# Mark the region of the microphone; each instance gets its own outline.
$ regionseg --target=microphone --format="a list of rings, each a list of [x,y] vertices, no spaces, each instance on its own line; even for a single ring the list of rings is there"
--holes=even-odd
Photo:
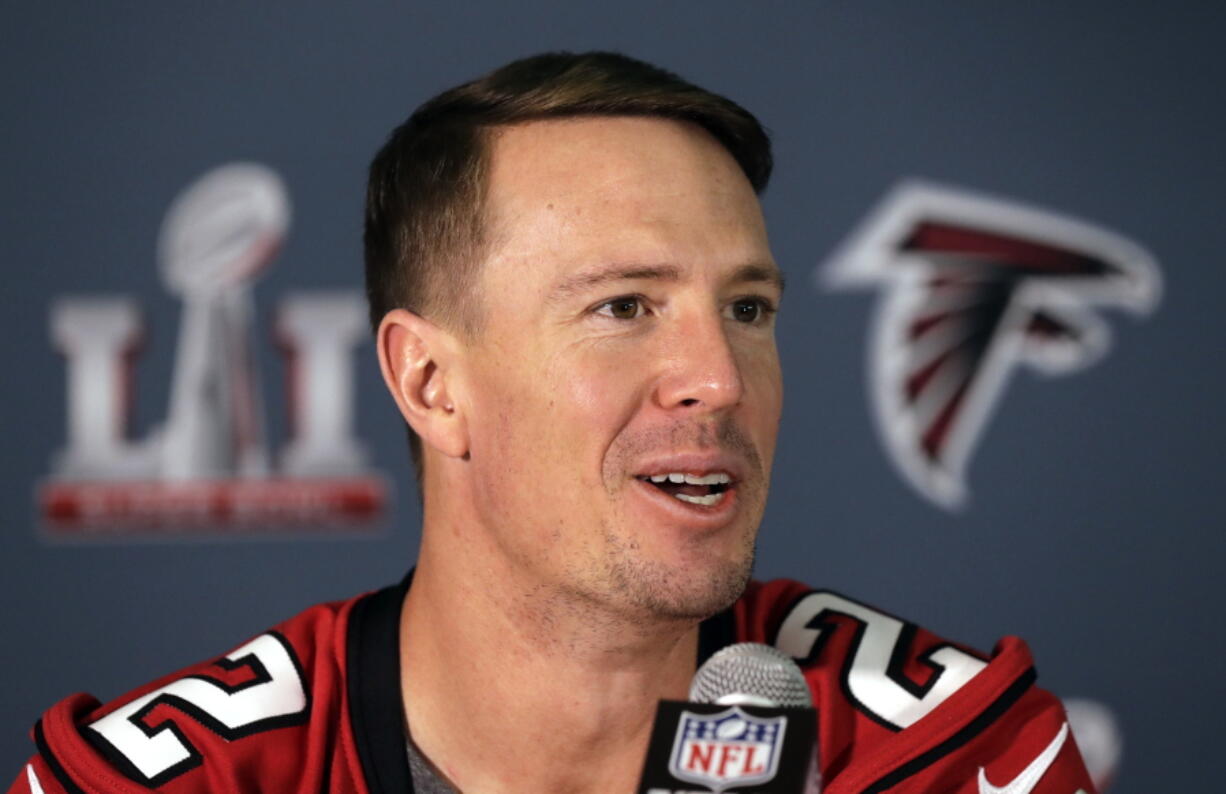
[[[637,794],[684,794],[732,791],[759,794],[816,794],[820,787],[816,759],[816,717],[809,688],[800,670],[790,657],[773,647],[755,643],[739,643],[718,651],[696,672],[687,701],[660,701]]]
[[[763,644],[746,642],[728,646],[713,654],[696,673],[691,685],[689,700],[698,703],[711,703],[719,705],[752,705],[770,708],[811,708],[812,696],[802,672],[791,658],[776,648]]]

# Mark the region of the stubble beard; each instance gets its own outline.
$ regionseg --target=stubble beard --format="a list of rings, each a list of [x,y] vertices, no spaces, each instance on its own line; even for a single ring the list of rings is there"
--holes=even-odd
[[[637,542],[626,540],[606,528],[604,540],[607,551],[605,577],[612,600],[640,618],[660,622],[698,622],[719,613],[733,604],[745,590],[751,575],[755,558],[755,530],[745,532],[741,545],[733,558],[715,560],[706,565],[674,566],[644,555]]]
[[[724,610],[735,602],[745,590],[754,566],[758,526],[764,512],[767,487],[765,468],[755,446],[733,421],[727,419],[715,426],[696,427],[684,423],[633,439],[610,461],[607,473],[624,488],[628,473],[624,462],[634,459],[635,453],[664,447],[695,446],[702,448],[717,446],[734,451],[747,462],[746,480],[740,483],[741,519],[747,523],[738,529],[740,537],[731,555],[707,559],[702,547],[710,538],[693,538],[693,564],[668,563],[655,558],[643,550],[632,533],[620,532],[602,520],[604,585],[612,601],[643,619],[689,622],[701,621]]]

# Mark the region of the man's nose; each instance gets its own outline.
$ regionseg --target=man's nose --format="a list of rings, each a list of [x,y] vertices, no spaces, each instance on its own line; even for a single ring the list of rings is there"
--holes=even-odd
[[[685,409],[702,412],[711,412],[737,405],[742,400],[744,389],[740,364],[719,318],[699,322],[687,323],[670,337],[666,368],[660,379],[657,391],[657,399],[661,407],[667,410]]]

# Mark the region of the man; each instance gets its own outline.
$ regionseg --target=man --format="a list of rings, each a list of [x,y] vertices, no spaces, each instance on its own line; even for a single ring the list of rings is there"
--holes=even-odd
[[[772,168],[768,138],[756,120],[740,107],[646,64],[613,54],[546,55],[517,62],[431,100],[396,131],[372,164],[366,219],[367,285],[383,377],[408,424],[423,497],[423,540],[414,574],[398,587],[305,612],[221,658],[161,679],[105,706],[81,694],[50,709],[34,731],[38,751],[11,791],[633,792],[659,699],[684,699],[697,665],[717,648],[739,640],[773,643],[802,663],[818,709],[819,760],[826,791],[1074,792],[1092,790],[1056,699],[1033,686],[1033,669],[1021,641],[1003,640],[990,660],[853,601],[791,582],[749,583],[756,532],[763,513],[783,394],[772,320],[783,290],[757,200]]]

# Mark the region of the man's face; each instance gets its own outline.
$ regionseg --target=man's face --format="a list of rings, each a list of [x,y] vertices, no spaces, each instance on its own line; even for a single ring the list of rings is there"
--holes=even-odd
[[[732,157],[703,130],[688,124],[641,118],[585,118],[530,123],[497,131],[492,139],[486,213],[491,252],[483,267],[479,295],[485,326],[465,360],[471,474],[478,520],[512,568],[535,586],[629,615],[692,619],[715,613],[740,595],[752,565],[754,538],[763,513],[782,400],[782,380],[772,324],[781,289],[756,195]],[[700,483],[651,482],[668,475],[702,479]]]

